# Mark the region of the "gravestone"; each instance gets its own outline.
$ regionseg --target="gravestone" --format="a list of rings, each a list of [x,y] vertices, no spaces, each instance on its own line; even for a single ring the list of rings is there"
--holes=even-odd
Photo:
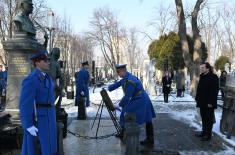
[[[234,123],[235,115],[235,72],[232,72],[228,74],[226,78],[225,93],[225,97],[224,101],[223,106],[222,116],[220,124],[220,131],[228,136],[227,137],[227,138],[231,138],[231,136],[235,136],[235,121]]]

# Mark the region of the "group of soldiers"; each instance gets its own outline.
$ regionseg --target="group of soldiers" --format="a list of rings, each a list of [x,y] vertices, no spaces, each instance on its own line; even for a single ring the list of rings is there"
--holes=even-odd
[[[115,136],[121,139],[122,139],[125,131],[125,126],[124,115],[127,113],[131,113],[135,114],[137,124],[146,124],[146,139],[140,142],[140,144],[144,145],[148,144],[153,145],[154,143],[154,132],[153,128],[152,119],[156,117],[151,101],[149,97],[145,91],[140,80],[135,76],[128,72],[126,68],[126,65],[122,65],[118,64],[114,67],[116,67],[116,71],[121,80],[117,81],[114,83],[108,86],[107,90],[112,91],[120,87],[122,87],[124,94],[122,98],[119,103],[119,107],[117,107],[118,110],[120,106],[122,110],[120,117],[120,124],[122,128],[121,132]],[[89,73],[88,71],[89,65],[88,61],[86,61],[82,63],[82,67],[78,73],[77,71],[75,75],[76,83],[76,94],[75,105],[77,106],[79,101],[81,97],[86,97],[86,107],[90,106],[89,95],[89,91],[88,87],[89,83]]]
[[[56,79],[61,73],[57,70],[59,66],[53,65],[53,61],[58,60],[58,49],[51,53],[53,57],[50,61],[47,52],[48,51],[40,51],[32,55],[31,59],[35,67],[35,70],[23,80],[19,106],[20,108],[20,116],[23,128],[24,128],[24,135],[22,151],[22,155],[35,154],[34,144],[36,138],[40,143],[41,153],[45,155],[49,154],[54,155],[57,153],[57,136],[55,106],[55,101],[56,97],[55,90]],[[118,109],[122,108],[121,112],[119,122],[122,129],[120,133],[115,136],[122,139],[125,132],[125,124],[124,115],[127,113],[131,113],[135,115],[137,125],[146,124],[146,138],[139,143],[142,145],[154,145],[154,129],[152,119],[156,117],[150,98],[144,89],[141,82],[138,78],[127,71],[126,65],[116,64],[116,73],[121,79],[108,86],[105,90],[112,91],[120,87],[122,87],[124,94],[121,100],[120,100]],[[206,63],[201,65],[201,72],[196,99],[197,105],[200,109],[202,118],[202,131],[200,134],[196,134],[197,137],[201,137],[205,141],[210,140],[213,123],[214,110],[217,104],[215,95],[217,95],[218,91],[216,77],[211,71],[211,66]],[[81,97],[86,97],[87,99],[85,103],[86,107],[90,106],[89,93],[89,70],[88,72],[89,64],[87,61],[81,63],[81,70],[75,74],[76,82],[76,94],[75,105],[77,105]],[[54,67],[53,72],[47,72],[48,69]]]

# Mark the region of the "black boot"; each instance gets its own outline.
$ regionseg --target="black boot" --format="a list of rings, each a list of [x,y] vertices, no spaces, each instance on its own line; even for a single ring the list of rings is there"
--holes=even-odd
[[[146,125],[146,136],[147,136],[145,140],[141,141],[140,142],[141,145],[154,145],[154,137],[153,126],[152,122],[147,122]]]

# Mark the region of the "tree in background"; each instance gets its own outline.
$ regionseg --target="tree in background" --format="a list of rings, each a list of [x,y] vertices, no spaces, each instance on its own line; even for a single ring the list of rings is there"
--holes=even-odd
[[[94,11],[92,20],[90,21],[90,25],[92,29],[92,30],[89,34],[90,38],[93,40],[94,44],[100,47],[102,53],[109,67],[115,70],[115,64],[120,63],[121,49],[121,47],[125,40],[125,30],[121,27],[119,22],[117,18],[112,11],[106,8],[101,8]]]
[[[215,62],[215,69],[218,71],[219,70],[223,71],[224,69],[224,67],[226,63],[230,63],[229,60],[229,58],[225,56],[220,56]]]
[[[183,59],[182,54],[182,50],[178,48],[180,47],[179,37],[175,32],[171,32],[167,35],[165,34],[161,36],[160,37],[159,39],[152,42],[149,47],[148,52],[150,59],[156,58],[156,67],[160,70],[168,70],[168,66],[169,67],[176,69],[180,68],[184,68],[185,65]],[[164,63],[168,62],[167,63],[167,64]]]
[[[150,59],[155,58],[157,63],[156,62],[156,67],[160,70],[168,70],[168,67],[172,68],[174,70],[183,69],[185,66],[180,39],[179,35],[174,32],[171,32],[168,34],[161,35],[159,39],[152,42],[149,47],[148,52]],[[194,43],[193,38],[192,38],[189,36],[187,36],[187,40],[189,44],[189,54],[192,60],[194,49]],[[202,56],[204,60],[206,59],[207,55],[207,51],[204,43],[203,42],[202,49],[203,49]],[[164,63],[168,62],[167,63],[167,64]]]
[[[124,45],[123,50],[126,54],[127,59],[126,62],[129,68],[130,68],[130,72],[133,73],[134,69],[138,69],[142,67],[142,64],[138,62],[143,62],[144,58],[143,53],[142,53],[138,39],[138,31],[135,27],[131,27],[133,28],[128,29],[126,33],[125,34],[125,41]]]

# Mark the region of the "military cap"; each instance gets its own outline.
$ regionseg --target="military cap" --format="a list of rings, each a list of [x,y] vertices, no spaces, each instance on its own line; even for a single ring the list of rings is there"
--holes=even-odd
[[[33,61],[37,61],[42,60],[49,59],[48,55],[47,57],[48,53],[46,50],[41,50],[39,51],[38,51],[31,55],[30,59]]]
[[[81,63],[84,67],[84,65],[89,65],[88,61],[85,61]]]
[[[126,68],[126,65],[128,64],[116,64],[115,67],[117,69]]]

